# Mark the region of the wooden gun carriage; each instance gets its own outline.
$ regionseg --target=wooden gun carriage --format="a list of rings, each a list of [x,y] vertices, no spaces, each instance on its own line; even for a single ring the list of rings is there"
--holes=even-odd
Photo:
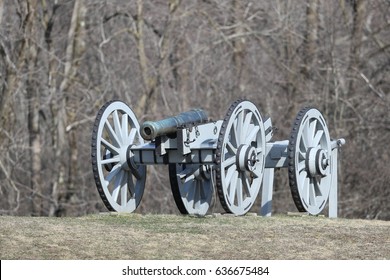
[[[122,101],[110,101],[99,110],[94,124],[92,136],[92,163],[93,173],[99,194],[108,210],[122,212],[133,212],[139,205],[144,191],[147,165],[158,164],[167,164],[173,197],[181,214],[206,215],[209,211],[216,192],[222,206],[226,212],[238,215],[244,215],[253,207],[262,185],[261,215],[271,215],[271,208],[274,172],[275,168],[287,168],[292,196],[297,209],[313,215],[320,214],[329,199],[329,216],[337,217],[337,149],[345,143],[344,139],[331,140],[325,120],[321,113],[315,108],[307,107],[300,111],[295,120],[288,140],[272,142],[273,129],[270,117],[264,120],[255,104],[247,100],[238,100],[230,106],[223,120],[210,121],[205,111],[199,109],[193,110],[156,122],[147,121],[141,126],[132,110]]]

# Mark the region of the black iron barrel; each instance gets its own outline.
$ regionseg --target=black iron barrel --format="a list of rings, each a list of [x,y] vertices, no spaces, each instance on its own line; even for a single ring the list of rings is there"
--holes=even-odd
[[[171,134],[176,132],[180,128],[191,125],[195,125],[207,122],[208,118],[207,113],[201,109],[194,109],[187,112],[184,112],[176,116],[171,117],[158,121],[147,121],[143,123],[140,129],[140,133],[142,137],[146,140],[152,140],[159,136]]]

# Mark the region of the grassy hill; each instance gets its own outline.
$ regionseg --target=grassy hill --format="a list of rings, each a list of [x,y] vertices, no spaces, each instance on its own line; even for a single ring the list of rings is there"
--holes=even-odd
[[[120,215],[101,214],[74,218],[19,217],[0,216],[0,259],[390,259],[390,221],[332,219],[306,216],[276,216],[269,218],[253,216],[237,217],[226,215],[218,215],[214,217],[199,218],[174,215],[142,215],[138,214]]]

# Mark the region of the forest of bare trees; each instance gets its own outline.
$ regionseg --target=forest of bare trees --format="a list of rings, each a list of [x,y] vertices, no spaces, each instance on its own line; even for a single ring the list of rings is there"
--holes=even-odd
[[[243,96],[257,104],[263,116],[270,116],[277,129],[274,140],[287,139],[296,113],[305,105],[312,105],[323,111],[332,137],[344,137],[348,143],[341,150],[339,185],[339,216],[349,218],[390,219],[390,51],[390,2],[386,0],[277,0],[273,1],[205,0],[184,1],[174,0],[0,0],[0,215],[62,216],[94,213],[105,210],[92,178],[90,150],[92,124],[99,108],[107,101],[117,99],[124,101],[135,111],[140,121],[159,119],[188,109],[202,107],[212,119],[221,119],[232,102]],[[149,167],[144,197],[138,212],[178,213],[170,190],[167,167]],[[294,211],[295,207],[292,200],[285,170],[279,170],[275,177],[274,212]]]

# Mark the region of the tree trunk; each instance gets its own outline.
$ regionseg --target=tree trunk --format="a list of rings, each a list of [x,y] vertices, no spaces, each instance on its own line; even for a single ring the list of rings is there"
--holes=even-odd
[[[287,108],[285,110],[287,116],[294,116],[298,110],[297,105],[294,101],[295,101],[298,90],[299,84],[299,64],[294,61],[295,56],[296,52],[294,41],[294,35],[290,31],[290,27],[295,19],[291,15],[290,10],[293,5],[293,1],[285,0],[287,1],[282,1],[283,5],[283,23],[284,27],[283,42],[284,45],[282,58],[285,64],[286,70],[284,70],[285,74],[286,85],[285,88],[287,104]]]
[[[6,126],[6,124],[10,124],[9,116],[10,108],[12,106],[5,106],[5,104],[9,104],[9,98],[14,87],[17,81],[16,70],[17,65],[11,59],[11,51],[3,42],[2,38],[0,38],[0,58],[4,61],[0,64],[4,71],[4,77],[1,77],[2,73],[0,73],[1,82],[0,85],[0,144],[2,143],[3,137],[1,137],[1,132]],[[4,7],[4,0],[0,0],[0,27],[3,23]],[[24,61],[22,59],[18,61]]]
[[[2,20],[4,11],[4,0],[0,0],[0,25],[2,24]]]
[[[37,0],[27,1],[27,11],[26,30],[25,37],[27,41],[27,49],[26,62],[28,73],[27,88],[26,86],[28,107],[28,122],[31,168],[31,176],[32,204],[33,215],[38,216],[42,215],[43,211],[42,207],[43,203],[42,198],[43,192],[42,192],[41,167],[41,143],[39,119],[40,95],[39,85],[37,83],[38,77],[36,77],[36,72],[38,53],[38,49],[36,43],[32,38],[37,37],[38,33],[37,26]]]
[[[55,124],[56,130],[54,131],[56,140],[55,147],[55,159],[57,166],[57,178],[54,183],[52,190],[52,197],[55,202],[50,212],[51,215],[62,216],[66,215],[66,211],[63,205],[69,203],[75,194],[73,184],[69,186],[65,185],[69,182],[70,175],[72,179],[77,171],[68,169],[75,153],[77,158],[77,151],[72,149],[77,149],[77,145],[69,145],[72,140],[66,132],[66,128],[69,118],[67,110],[68,104],[67,92],[74,82],[74,77],[77,71],[78,61],[84,50],[84,44],[83,40],[85,21],[84,23],[85,8],[82,0],[76,0],[73,9],[72,17],[68,33],[67,44],[65,58],[65,63],[63,77],[59,87],[57,96],[52,101],[52,110],[55,117]],[[68,154],[66,149],[71,149]]]
[[[155,97],[155,91],[157,82],[156,77],[149,75],[149,70],[148,61],[145,50],[144,33],[144,0],[137,0],[137,21],[136,25],[137,29],[136,32],[137,47],[139,63],[140,71],[142,79],[143,85],[143,92],[140,100],[137,107],[136,112],[139,117],[145,114],[154,106],[156,102],[154,101]]]
[[[233,96],[241,96],[245,90],[245,86],[246,82],[245,77],[246,77],[245,72],[244,62],[245,56],[245,37],[240,37],[233,41],[233,60],[235,81],[235,85],[233,89]],[[245,31],[243,27],[243,23],[244,17],[243,19],[244,12],[243,1],[235,0],[232,2],[234,14],[234,20],[233,25],[235,25],[234,31],[236,35],[241,34]]]
[[[179,111],[185,111],[189,109],[189,99],[191,99],[189,92],[189,77],[190,75],[188,67],[188,63],[179,64],[179,62],[189,56],[188,51],[189,47],[185,39],[186,38],[180,38],[177,44],[173,47],[173,51],[169,57],[170,66],[172,67],[173,85],[173,92],[177,97],[178,102],[179,101]]]
[[[361,47],[363,36],[363,29],[366,13],[366,0],[356,0],[352,2],[353,14],[353,22],[351,39],[350,52],[350,62],[348,71],[352,76],[349,83],[348,90],[348,95],[351,96],[355,93],[355,78],[358,74],[360,61],[361,51]]]
[[[305,63],[304,73],[307,79],[312,79],[313,75],[312,71],[315,65],[317,57],[318,45],[317,41],[318,41],[318,0],[307,0],[306,7],[306,29],[304,51],[305,49],[304,58],[304,65]]]

